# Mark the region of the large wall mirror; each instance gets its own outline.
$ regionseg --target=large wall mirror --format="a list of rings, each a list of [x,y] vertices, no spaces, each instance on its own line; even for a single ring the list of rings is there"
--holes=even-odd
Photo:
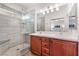
[[[73,30],[77,30],[77,4],[64,4],[64,5],[60,7],[58,11],[55,10],[55,8],[53,12],[48,11],[50,12],[49,13],[41,14],[37,14],[37,31],[52,31],[57,32],[66,31]]]

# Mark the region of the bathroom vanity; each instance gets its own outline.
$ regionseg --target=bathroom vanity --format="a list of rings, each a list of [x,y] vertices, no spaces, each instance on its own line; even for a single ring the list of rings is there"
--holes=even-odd
[[[79,43],[78,36],[73,34],[69,34],[71,35],[67,34],[53,33],[47,33],[44,32],[40,33],[36,33],[30,34],[31,40],[31,52],[37,55],[42,56],[78,56],[79,54],[79,50],[78,52],[79,48]]]

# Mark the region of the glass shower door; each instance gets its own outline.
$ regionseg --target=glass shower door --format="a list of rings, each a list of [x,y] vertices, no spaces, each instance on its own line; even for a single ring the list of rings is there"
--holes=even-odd
[[[29,34],[32,33],[34,33],[34,29],[35,25],[34,27],[35,20],[35,16],[34,12],[30,12],[25,15],[23,15],[23,19],[21,21],[21,33],[23,37],[22,41],[23,39],[23,44],[19,49],[18,47],[19,50],[19,52],[22,56],[26,51],[26,55],[29,51],[30,45],[30,38]],[[20,52],[20,50],[21,50],[21,51]]]

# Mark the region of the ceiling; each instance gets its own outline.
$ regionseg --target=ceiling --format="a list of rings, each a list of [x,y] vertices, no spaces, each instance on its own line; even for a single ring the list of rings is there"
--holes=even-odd
[[[56,3],[21,3],[23,4],[19,4],[28,10],[26,11],[31,10],[36,8],[37,9],[44,8],[51,5],[54,5]]]
[[[0,7],[3,8],[16,13],[25,13],[30,11],[33,10],[37,9],[37,10],[47,7],[51,5],[52,6],[53,6],[57,3],[0,3]],[[1,7],[1,6],[2,6],[3,7]]]

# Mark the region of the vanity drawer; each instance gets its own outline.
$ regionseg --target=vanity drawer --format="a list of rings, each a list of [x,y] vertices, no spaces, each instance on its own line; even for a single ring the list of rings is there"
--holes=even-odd
[[[47,43],[42,42],[42,47],[50,49],[49,48],[49,42]]]
[[[42,55],[49,55],[49,49],[45,48],[42,47]]]
[[[42,38],[42,42],[49,43],[49,38]]]

